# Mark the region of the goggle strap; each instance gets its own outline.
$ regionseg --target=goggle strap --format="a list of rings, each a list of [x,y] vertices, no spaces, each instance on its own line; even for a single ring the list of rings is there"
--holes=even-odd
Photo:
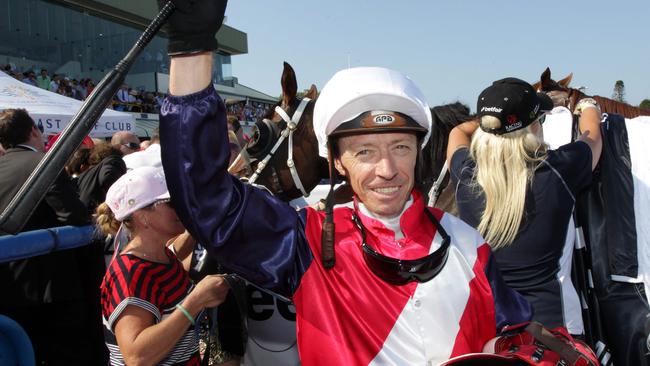
[[[328,142],[329,161],[330,189],[325,201],[325,218],[322,226],[321,237],[321,257],[322,263],[325,269],[330,269],[334,267],[335,263],[335,252],[334,247],[335,227],[333,217],[334,193],[335,178],[334,169],[334,157],[332,153],[332,147],[331,142]]]

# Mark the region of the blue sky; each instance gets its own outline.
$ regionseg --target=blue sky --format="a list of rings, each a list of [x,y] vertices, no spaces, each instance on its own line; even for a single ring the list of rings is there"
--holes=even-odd
[[[644,98],[650,98],[650,0],[593,1],[461,0],[350,0],[308,1],[229,0],[227,24],[248,33],[249,54],[232,57],[233,75],[239,78],[239,82],[274,96],[279,95],[281,90],[279,83],[283,60],[288,62],[295,68],[300,90],[314,83],[320,89],[336,71],[351,66],[382,66],[399,70],[410,76],[423,90],[431,106],[460,100],[474,109],[477,95],[494,80],[508,76],[516,76],[531,82],[537,80],[547,65],[551,67],[553,78],[557,80],[573,72],[572,87],[587,86],[587,93],[610,97],[616,80],[624,80],[626,87],[626,99],[635,106]]]

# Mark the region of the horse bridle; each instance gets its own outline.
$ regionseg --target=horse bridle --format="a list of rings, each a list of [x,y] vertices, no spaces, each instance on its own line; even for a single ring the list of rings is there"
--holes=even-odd
[[[440,194],[440,188],[444,179],[447,175],[448,171],[448,166],[446,160],[436,180],[433,184],[428,194],[428,200],[427,207],[434,207]]]
[[[566,97],[558,98],[561,102],[561,106],[565,107],[572,111],[572,107],[579,101],[572,99],[580,97],[579,95],[575,95],[575,89],[570,88],[566,87],[562,87],[558,88],[546,91],[539,89],[545,93],[555,102],[554,95],[552,94],[562,92],[566,93]]]
[[[290,171],[294,184],[300,191],[304,197],[308,197],[309,193],[305,189],[301,181],[293,159],[293,134],[300,122],[304,111],[311,99],[306,97],[301,100],[301,101],[293,116],[289,117],[287,112],[279,106],[275,106],[275,111],[286,123],[286,128],[281,131],[278,139],[268,154],[259,162],[255,171],[252,176],[248,179],[249,183],[254,184],[277,150],[284,140],[288,137],[288,150],[286,163]],[[276,123],[264,118],[264,123],[269,124]],[[274,170],[274,180],[278,180],[277,184],[279,187],[279,180]]]

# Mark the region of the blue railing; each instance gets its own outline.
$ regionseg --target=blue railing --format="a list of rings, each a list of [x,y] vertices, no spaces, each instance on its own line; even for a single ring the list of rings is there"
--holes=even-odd
[[[24,232],[17,235],[12,235],[0,236],[0,263],[28,258],[35,256],[47,254],[55,251],[76,248],[89,244],[96,229],[92,226],[75,227],[71,226],[64,226],[47,229]]]

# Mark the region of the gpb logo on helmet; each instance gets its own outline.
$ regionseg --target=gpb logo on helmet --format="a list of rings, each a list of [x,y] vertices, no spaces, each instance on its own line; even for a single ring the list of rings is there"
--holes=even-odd
[[[374,117],[373,121],[375,124],[384,125],[394,123],[395,119],[392,115],[388,114],[380,114],[375,116]]]

